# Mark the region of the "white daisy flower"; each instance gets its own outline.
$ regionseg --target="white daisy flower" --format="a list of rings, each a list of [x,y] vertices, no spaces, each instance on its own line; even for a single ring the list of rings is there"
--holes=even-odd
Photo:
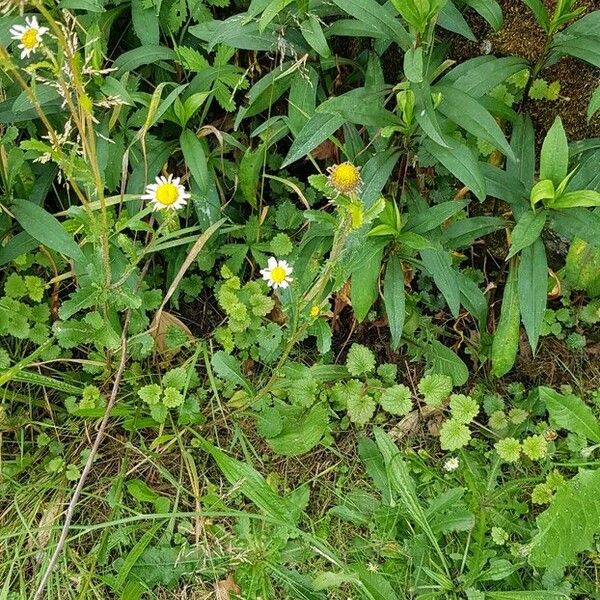
[[[41,45],[43,35],[49,31],[48,27],[43,27],[38,24],[37,18],[34,16],[25,18],[25,25],[15,25],[8,30],[13,40],[19,41],[18,48],[21,49],[21,59],[27,58]]]
[[[280,287],[285,289],[294,280],[290,276],[293,271],[292,267],[284,260],[278,260],[274,257],[270,257],[268,260],[268,264],[267,268],[259,270],[264,280],[266,280],[269,286],[275,289]]]
[[[186,192],[184,186],[180,184],[180,177],[174,178],[171,173],[167,177],[161,176],[156,178],[156,183],[149,184],[146,188],[145,194],[141,196],[141,199],[150,201],[154,210],[166,209],[175,210],[179,209],[187,204],[186,199],[190,197],[190,194]]]
[[[458,457],[453,457],[448,459],[447,459],[443,466],[443,469],[447,472],[452,472],[458,469],[460,462]]]

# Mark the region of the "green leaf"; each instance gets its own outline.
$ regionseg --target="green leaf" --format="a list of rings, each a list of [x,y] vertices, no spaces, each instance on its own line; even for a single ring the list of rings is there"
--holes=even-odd
[[[225,20],[213,20],[197,24],[187,29],[191,34],[207,43],[207,49],[210,53],[217,44],[224,44],[233,48],[257,51],[269,51],[277,44],[276,33],[272,27],[267,28],[266,32],[260,33],[257,21],[247,19],[247,15],[240,13]]]
[[[401,261],[398,256],[394,255],[388,259],[384,281],[383,289],[384,303],[391,335],[391,348],[395,351],[400,345],[405,318],[405,303],[404,274]]]
[[[485,591],[485,600],[568,600],[569,597],[564,593],[545,590],[538,591],[515,591],[495,592]]]
[[[239,163],[239,187],[245,199],[253,207],[257,207],[257,190],[262,169],[265,164],[267,147],[267,143],[263,143],[257,148],[253,150],[249,147],[245,152]]]
[[[308,121],[310,117],[314,114],[316,106],[316,96],[318,85],[318,73],[311,67],[308,68],[306,73],[298,73],[293,77],[288,97],[288,124],[292,132],[296,138],[300,131]]]
[[[423,51],[422,47],[410,48],[404,55],[403,67],[404,73],[408,80],[414,83],[421,83],[423,80]]]
[[[557,117],[546,135],[542,145],[540,160],[540,180],[552,180],[555,186],[559,186],[561,182],[567,175],[569,154],[567,137],[560,117]]]
[[[282,430],[277,436],[268,438],[267,442],[275,453],[286,456],[295,456],[307,453],[316,446],[327,432],[329,424],[327,405],[323,403],[315,404],[308,412],[293,407],[293,417],[291,414],[285,418]]]
[[[600,444],[600,423],[589,406],[580,398],[572,394],[566,395],[561,394],[547,387],[539,387],[539,393],[540,399],[545,403],[551,418],[553,424],[576,434],[580,435],[597,444]]]
[[[471,41],[476,42],[477,40],[469,25],[462,14],[451,0],[447,0],[439,12],[437,22],[439,26],[443,28],[458,34]]]
[[[292,511],[286,500],[274,492],[262,475],[246,462],[241,462],[231,457],[198,435],[199,446],[206,452],[211,455],[230,484],[237,489],[267,515],[281,524],[288,524],[294,528],[299,517],[296,511]]]
[[[552,201],[555,196],[555,189],[553,181],[549,179],[543,179],[534,185],[532,189],[531,188],[530,201],[531,205],[534,206],[538,203],[543,201],[548,200]]]
[[[541,0],[522,0],[532,11],[538,23],[544,31],[548,32],[550,27],[550,19],[546,8]]]
[[[487,21],[494,31],[498,31],[502,27],[503,19],[502,9],[496,0],[466,0],[466,4],[475,10]]]
[[[382,6],[375,0],[333,0],[333,3],[356,19],[362,22],[370,28],[378,31],[385,32],[387,38],[396,41],[403,50],[407,50],[412,44],[412,37],[394,16],[394,10],[389,10]]]
[[[588,107],[587,111],[587,115],[588,123],[592,119],[595,114],[600,110],[600,85],[598,85],[591,98]]]
[[[596,247],[600,247],[600,214],[581,208],[574,208],[567,211],[550,211],[552,227],[560,234],[569,239],[580,238],[592,245]]]
[[[423,82],[412,86],[413,91],[415,95],[415,117],[420,127],[431,140],[442,147],[448,147],[448,142],[444,137],[437,119],[432,99],[430,86],[427,82]]]
[[[136,34],[143,46],[159,46],[160,34],[159,21],[157,12],[152,4],[148,5],[144,0],[131,0],[131,12],[133,28]]]
[[[26,200],[19,200],[11,207],[11,211],[23,229],[33,238],[42,244],[81,263],[86,261],[82,251],[73,238],[64,228],[56,218],[40,206]]]
[[[520,251],[534,243],[539,237],[546,222],[547,213],[544,210],[536,212],[530,211],[525,212],[520,218],[512,231],[511,238],[511,246],[508,254],[505,260],[508,260]]]
[[[522,251],[518,272],[519,307],[523,324],[527,333],[531,348],[534,354],[537,346],[546,308],[548,275],[546,253],[544,244],[540,238]]]
[[[309,45],[322,57],[327,58],[331,55],[331,51],[329,47],[319,20],[315,15],[311,14],[300,26],[301,33]]]
[[[461,211],[469,204],[469,200],[460,200],[462,201],[453,200],[438,204],[419,212],[409,212],[408,219],[403,229],[403,232],[409,231],[414,233],[423,234],[436,228]]]
[[[356,268],[352,271],[351,302],[356,319],[361,322],[365,319],[371,307],[378,295],[378,281],[383,251],[381,244],[374,244],[366,241],[363,259]]]
[[[593,190],[577,190],[579,191],[569,192],[562,195],[551,202],[551,207],[554,209],[565,209],[579,207],[595,207],[600,206],[600,192]]]
[[[472,151],[463,143],[449,137],[445,136],[446,148],[428,139],[424,140],[423,144],[426,150],[457,178],[460,181],[471,190],[476,197],[481,201],[485,200],[486,196],[486,186],[484,177],[479,167],[478,162]]]
[[[485,95],[512,75],[530,66],[525,59],[514,57],[498,58],[491,56],[481,56],[462,62],[441,79],[440,84],[448,85],[461,90],[465,93],[477,98]]]
[[[68,319],[79,311],[95,305],[99,303],[98,290],[92,286],[87,286],[74,292],[69,299],[62,302],[58,312],[60,319],[64,320]]]
[[[460,386],[465,384],[469,377],[469,372],[467,366],[457,354],[451,349],[447,347],[437,340],[433,340],[427,347],[426,352],[426,361],[433,374],[442,375],[447,375],[452,379],[452,383],[456,386]]]
[[[519,114],[517,119],[513,125],[511,144],[516,160],[508,159],[506,170],[509,175],[521,182],[526,190],[530,190],[533,185],[535,174],[535,133],[531,119],[528,115]]]
[[[456,272],[452,266],[452,260],[448,252],[444,250],[435,248],[428,248],[420,251],[420,255],[427,270],[433,278],[436,285],[444,297],[453,316],[457,319],[460,308],[460,291],[458,279]]]
[[[443,232],[443,243],[445,248],[452,249],[469,246],[476,240],[506,226],[506,222],[502,219],[497,217],[478,216],[458,220],[451,223]]]
[[[516,158],[497,121],[479,102],[469,95],[454,87],[439,85],[434,90],[441,92],[443,96],[439,109],[445,116],[476,137],[487,141],[500,150],[508,157],[514,160]]]
[[[518,349],[520,321],[517,268],[513,258],[510,266],[508,278],[504,290],[500,316],[493,339],[491,354],[492,367],[491,372],[495,377],[501,377],[511,370],[516,359]]]
[[[202,143],[192,131],[188,129],[184,129],[180,137],[180,145],[186,164],[190,171],[193,178],[200,190],[200,195],[205,196],[208,186],[208,176],[207,163],[203,145]]]
[[[243,387],[246,391],[251,392],[252,390],[250,383],[241,375],[241,366],[239,360],[232,356],[221,350],[214,353],[212,357],[211,362],[216,374],[224,380]]]
[[[176,52],[170,48],[162,46],[146,45],[134,49],[119,55],[111,67],[117,69],[115,76],[119,77],[127,72],[133,71],[139,67],[145,65],[157,63],[160,61],[172,61],[176,60],[177,56]]]
[[[345,122],[344,117],[336,113],[328,113],[320,112],[313,115],[304,126],[295,139],[282,165],[282,168],[305,156],[336,132]]]
[[[551,49],[551,58],[555,55],[567,54],[586,61],[600,69],[600,11],[595,10],[577,20],[571,25],[556,35],[555,35]]]
[[[1,266],[19,257],[19,256],[27,254],[39,246],[39,242],[25,231],[22,231],[10,239],[6,245],[0,247],[0,266]]]
[[[258,23],[259,32],[263,33],[267,26],[277,15],[280,12],[287,6],[293,2],[293,0],[271,0],[263,11]]]
[[[592,549],[594,545],[594,537],[600,530],[600,468],[593,471],[582,470],[566,484],[559,488],[549,508],[537,517],[538,532],[533,539],[530,548],[529,560],[532,565],[559,572],[566,566],[576,564],[578,553]]]

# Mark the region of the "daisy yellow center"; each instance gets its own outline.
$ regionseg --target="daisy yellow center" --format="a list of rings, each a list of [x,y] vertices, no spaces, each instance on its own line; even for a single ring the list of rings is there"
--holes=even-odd
[[[360,170],[354,165],[352,163],[346,162],[333,167],[330,172],[330,177],[331,183],[335,189],[341,192],[353,192],[358,189],[360,182]]]
[[[38,43],[38,33],[37,29],[33,28],[28,28],[21,37],[21,42],[26,49],[32,49],[36,47]]]
[[[178,200],[179,196],[179,191],[176,185],[172,183],[162,183],[156,190],[156,200],[161,204],[167,206],[171,205]]]
[[[285,279],[287,275],[286,271],[283,267],[280,266],[274,267],[271,272],[271,277],[272,281],[279,284],[283,282]]]
[[[320,307],[317,305],[313,305],[310,310],[310,316],[314,318],[318,317],[321,311]]]

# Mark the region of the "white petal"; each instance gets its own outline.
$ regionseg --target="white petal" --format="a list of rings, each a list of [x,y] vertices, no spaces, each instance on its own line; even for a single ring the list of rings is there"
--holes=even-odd
[[[180,178],[181,177],[177,177],[173,179],[172,178],[172,183],[177,186],[179,186]],[[171,175],[168,177],[172,177]],[[181,185],[180,187],[182,187]]]
[[[268,262],[268,267],[271,269],[273,269],[277,267],[278,265],[277,259],[274,257],[269,257]]]
[[[288,286],[289,285],[287,280],[284,280],[279,284],[282,289],[286,289]]]

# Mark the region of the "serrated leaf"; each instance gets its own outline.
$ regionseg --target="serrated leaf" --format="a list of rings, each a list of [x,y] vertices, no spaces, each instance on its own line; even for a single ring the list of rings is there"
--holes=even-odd
[[[576,564],[579,553],[593,548],[594,537],[600,530],[600,469],[592,471],[582,470],[566,484],[559,487],[549,508],[536,519],[538,532],[531,542],[529,560],[532,565],[558,571],[569,565]]]
[[[556,425],[569,431],[578,434],[595,443],[600,443],[600,423],[589,406],[585,404],[581,398],[573,395],[563,395],[547,387],[540,387],[539,390],[540,399],[545,403],[552,420]]]

